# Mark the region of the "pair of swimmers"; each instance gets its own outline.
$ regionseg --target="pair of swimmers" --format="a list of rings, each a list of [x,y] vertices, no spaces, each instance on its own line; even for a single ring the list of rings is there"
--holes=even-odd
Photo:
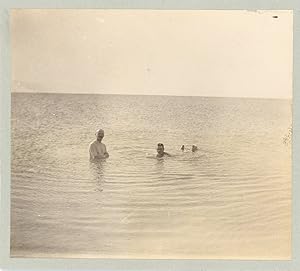
[[[192,145],[192,152],[194,152],[198,150],[198,147],[196,145]],[[182,144],[181,150],[184,151],[185,150],[185,146],[183,145]]]
[[[157,145],[157,156],[155,157],[160,158],[166,156],[171,156],[170,154],[164,151],[164,145],[165,144],[159,143]],[[196,152],[198,149],[199,148],[195,145],[192,145],[192,152]],[[181,150],[183,151],[185,150],[185,146],[183,145],[182,144]]]

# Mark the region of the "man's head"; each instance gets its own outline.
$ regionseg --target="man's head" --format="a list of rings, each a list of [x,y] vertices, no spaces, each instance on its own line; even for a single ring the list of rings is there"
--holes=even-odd
[[[159,154],[163,154],[164,152],[164,145],[162,143],[158,143],[157,146],[157,153]]]
[[[102,129],[98,129],[95,134],[97,139],[97,141],[101,142],[104,136],[104,130]]]

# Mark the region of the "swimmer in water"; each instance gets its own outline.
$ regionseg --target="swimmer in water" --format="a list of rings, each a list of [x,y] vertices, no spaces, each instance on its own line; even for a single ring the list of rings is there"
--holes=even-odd
[[[199,148],[195,145],[192,145],[192,152],[196,152],[198,149]]]
[[[186,146],[182,145],[181,150],[184,151],[185,147]]]
[[[102,139],[104,138],[104,130],[102,129],[98,129],[95,134],[96,136],[96,140],[95,140],[90,144],[89,148],[90,160],[108,158],[109,156],[105,144],[102,143]]]
[[[171,155],[165,152],[164,151],[164,144],[160,143],[158,143],[157,146],[157,153],[156,157],[159,158],[166,156],[170,157]]]

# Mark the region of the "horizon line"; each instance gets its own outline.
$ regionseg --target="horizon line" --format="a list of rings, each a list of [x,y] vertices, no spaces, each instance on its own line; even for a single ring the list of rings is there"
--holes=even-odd
[[[177,95],[157,94],[129,94],[109,93],[97,93],[93,92],[89,93],[82,93],[62,92],[41,92],[21,91],[11,91],[11,94],[49,94],[78,95],[109,95],[130,96],[152,96],[181,97],[193,97],[214,98],[234,98],[255,99],[264,99],[285,100],[293,100],[293,97],[257,97],[233,96],[219,96],[193,95]]]

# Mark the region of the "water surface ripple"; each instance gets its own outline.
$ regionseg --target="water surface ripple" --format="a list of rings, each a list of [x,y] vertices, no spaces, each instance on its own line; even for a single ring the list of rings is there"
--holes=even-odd
[[[291,251],[291,146],[283,144],[283,139],[291,123],[291,103],[287,100],[187,97],[41,94],[12,94],[11,255],[17,257],[182,258],[238,259],[289,259]],[[88,145],[94,138],[95,129],[100,127],[106,130],[104,140],[111,158],[97,163],[90,163],[88,159]],[[161,160],[155,159],[155,150],[157,142],[164,142],[166,150],[173,156]],[[194,154],[190,151],[192,144],[196,144],[200,150]],[[179,151],[182,144],[186,145],[186,152]]]

